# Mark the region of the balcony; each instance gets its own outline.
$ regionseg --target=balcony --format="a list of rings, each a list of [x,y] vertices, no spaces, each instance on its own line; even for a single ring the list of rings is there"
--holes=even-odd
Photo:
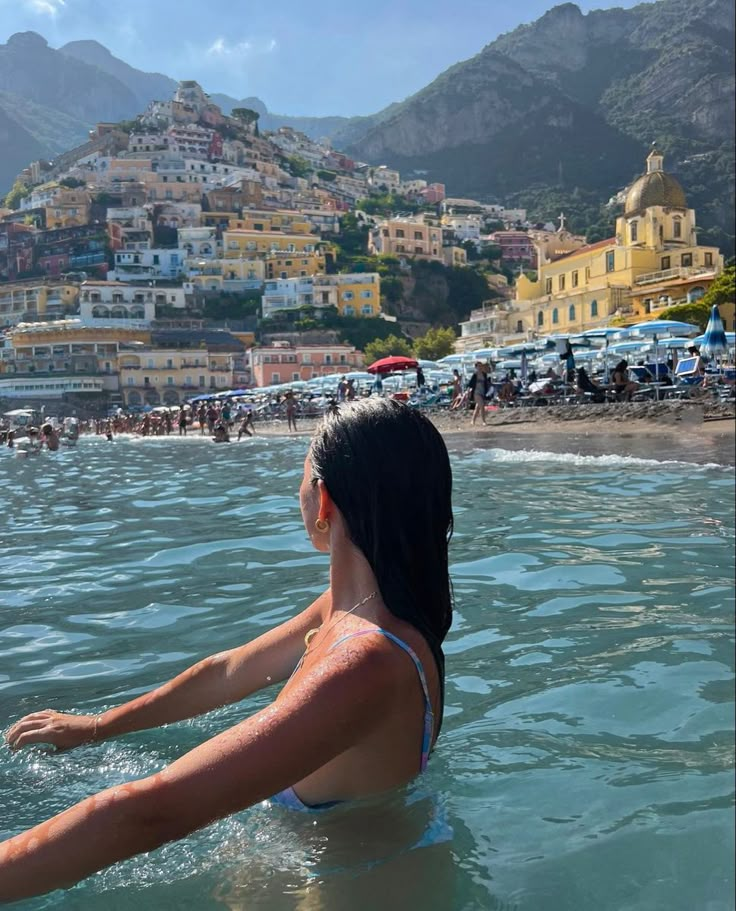
[[[643,274],[635,279],[635,285],[641,285],[670,282],[675,280],[693,278],[699,276],[710,276],[715,275],[715,267],[711,266],[704,266],[700,267],[679,267]]]

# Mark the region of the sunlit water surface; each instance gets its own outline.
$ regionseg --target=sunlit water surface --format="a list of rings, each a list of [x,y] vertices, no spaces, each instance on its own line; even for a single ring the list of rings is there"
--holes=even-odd
[[[423,780],[384,801],[309,817],[262,804],[171,846],[104,871],[71,890],[21,904],[28,909],[265,909],[273,911],[345,911],[368,909],[567,911],[729,911],[733,906],[733,577],[734,487],[731,469],[489,450],[454,455],[456,533],[450,550],[457,611],[446,649],[448,674],[445,729]],[[301,524],[297,493],[306,441],[269,438],[220,447],[203,440],[83,440],[75,450],[25,461],[0,452],[0,727],[41,707],[98,712],[156,686],[205,655],[247,641],[307,605],[326,585],[327,560],[310,549]],[[273,698],[270,692],[193,721],[55,755],[37,747],[14,754],[0,747],[0,838],[17,833],[101,788],[147,775]]]

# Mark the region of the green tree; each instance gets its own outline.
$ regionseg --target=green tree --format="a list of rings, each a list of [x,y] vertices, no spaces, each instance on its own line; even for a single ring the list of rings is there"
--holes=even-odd
[[[234,108],[231,112],[231,117],[248,128],[254,124],[257,124],[260,114],[252,109],[244,108]]]
[[[663,310],[658,318],[668,320],[675,320],[697,324],[703,332],[707,325],[710,314],[711,307],[705,302],[705,298],[690,303],[684,303],[676,304]]]
[[[31,189],[27,187],[19,181],[16,181],[11,189],[5,198],[5,207],[15,210],[20,208],[21,200],[25,198],[31,194]]]
[[[71,177],[67,177],[60,180],[59,183],[60,186],[69,189],[74,189],[84,187],[86,186],[86,182],[80,179]]]
[[[304,159],[295,155],[286,157],[286,168],[292,176],[305,179],[312,170],[308,162]]]
[[[383,339],[377,338],[365,345],[364,350],[364,356],[366,364],[369,365],[375,361],[388,356],[412,356],[412,350],[409,342],[405,339],[392,334]]]
[[[431,328],[425,335],[414,340],[413,349],[415,357],[423,359],[437,360],[454,352],[454,346],[456,335],[452,328]]]
[[[733,303],[736,299],[736,265],[731,264],[727,266],[710,286],[703,297],[702,302],[710,309],[714,304],[719,306],[725,303]]]

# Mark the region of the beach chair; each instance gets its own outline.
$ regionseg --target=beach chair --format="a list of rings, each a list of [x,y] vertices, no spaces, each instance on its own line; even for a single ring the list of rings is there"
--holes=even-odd
[[[702,388],[704,379],[704,375],[701,358],[697,356],[681,359],[676,366],[675,371],[675,377],[676,381],[675,394],[678,398],[698,397],[702,395],[704,390]]]

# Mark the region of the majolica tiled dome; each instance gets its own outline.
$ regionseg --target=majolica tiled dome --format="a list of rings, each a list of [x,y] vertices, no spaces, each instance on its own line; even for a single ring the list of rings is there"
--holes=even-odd
[[[687,209],[687,203],[684,191],[676,179],[662,170],[662,155],[653,149],[647,160],[648,171],[637,179],[629,188],[626,198],[624,212],[624,216],[633,216],[652,206],[658,206]]]

